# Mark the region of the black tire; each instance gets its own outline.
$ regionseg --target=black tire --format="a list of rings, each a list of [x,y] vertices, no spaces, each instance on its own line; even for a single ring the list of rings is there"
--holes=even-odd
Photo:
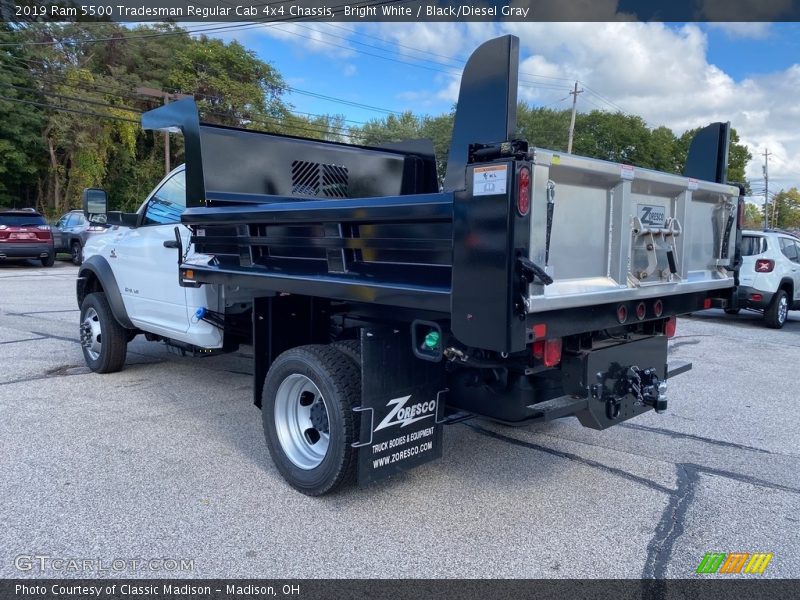
[[[360,340],[341,340],[331,344],[331,346],[348,357],[360,367],[361,363],[361,345]]]
[[[41,262],[44,267],[51,267],[54,265],[55,261],[55,253],[51,253],[46,257],[41,258]]]
[[[120,371],[126,362],[128,331],[118,323],[103,292],[95,292],[86,296],[81,305],[80,324],[81,345],[87,366],[93,371],[99,373],[110,373]]]
[[[738,308],[727,308],[723,311],[727,314],[732,315],[736,315],[740,313],[740,309]]]
[[[789,305],[788,296],[785,290],[779,289],[774,296],[768,307],[764,312],[764,316],[766,324],[769,328],[779,329],[783,327],[786,321],[788,315]]]
[[[290,485],[302,493],[311,496],[320,496],[334,491],[355,481],[358,451],[351,446],[359,434],[359,417],[352,409],[361,402],[360,374],[351,358],[331,346],[311,345],[291,349],[281,354],[273,363],[267,375],[263,392],[262,417],[265,436],[270,454],[278,470]],[[326,452],[317,465],[302,467],[290,458],[292,441],[286,442],[287,428],[291,429],[290,419],[280,417],[275,405],[280,410],[292,402],[286,391],[294,380],[304,381],[309,380],[317,389],[322,399],[327,421],[322,429],[328,436]],[[313,408],[319,401],[311,394],[313,401],[308,413],[313,414]],[[280,418],[283,438],[279,435],[277,422]],[[298,402],[302,403],[306,391],[298,395]],[[308,433],[315,425],[301,434],[309,441]],[[278,399],[279,390],[283,399]],[[318,443],[310,440],[311,445]]]
[[[79,266],[82,264],[82,247],[79,241],[75,240],[77,241],[73,241],[70,247],[71,259],[73,264]]]

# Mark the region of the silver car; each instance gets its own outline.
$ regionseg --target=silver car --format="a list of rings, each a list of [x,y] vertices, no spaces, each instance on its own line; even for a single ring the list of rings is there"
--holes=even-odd
[[[774,231],[744,231],[742,239],[742,260],[737,291],[738,308],[729,308],[725,312],[736,313],[741,308],[753,309],[763,312],[766,325],[773,328],[783,328],[790,310],[800,310],[800,239],[790,235]]]

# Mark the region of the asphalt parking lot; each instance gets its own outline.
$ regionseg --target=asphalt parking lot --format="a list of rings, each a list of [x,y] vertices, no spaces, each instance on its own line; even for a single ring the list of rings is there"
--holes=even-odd
[[[446,428],[444,459],[388,481],[322,498],[307,498],[287,487],[271,463],[263,439],[260,414],[251,401],[249,347],[231,356],[197,359],[178,357],[138,336],[131,344],[125,371],[103,377],[87,371],[77,339],[78,312],[73,291],[77,267],[59,261],[54,268],[2,264],[0,274],[0,577],[41,576],[102,576],[106,573],[18,570],[15,559],[21,555],[110,560],[164,557],[193,560],[193,570],[173,575],[197,577],[581,577],[692,577],[705,552],[771,552],[774,556],[764,577],[800,578],[800,383],[800,313],[792,313],[783,331],[765,329],[758,315],[747,313],[732,317],[713,310],[680,319],[670,356],[694,363],[694,370],[670,381],[668,413],[647,415],[601,433],[581,428],[575,419],[517,430],[475,421]],[[167,573],[128,570],[108,576],[159,577]]]

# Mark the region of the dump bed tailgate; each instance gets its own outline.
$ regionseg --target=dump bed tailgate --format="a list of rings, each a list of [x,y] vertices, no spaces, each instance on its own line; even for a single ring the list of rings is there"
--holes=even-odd
[[[538,265],[544,265],[554,282],[546,286],[536,281],[530,286],[527,307],[530,313],[559,309],[734,287],[733,272],[727,269],[733,262],[739,188],[619,164],[537,149],[534,153],[530,259]]]

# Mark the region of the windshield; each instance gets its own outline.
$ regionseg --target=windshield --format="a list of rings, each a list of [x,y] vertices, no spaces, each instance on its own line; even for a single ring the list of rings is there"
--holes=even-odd
[[[742,236],[741,252],[742,256],[751,256],[761,254],[766,251],[766,239],[762,236]]]
[[[13,226],[11,227],[34,226],[45,225],[46,223],[45,219],[40,215],[32,213],[33,214],[22,214],[16,213],[12,214],[4,213],[0,213],[0,225]]]

